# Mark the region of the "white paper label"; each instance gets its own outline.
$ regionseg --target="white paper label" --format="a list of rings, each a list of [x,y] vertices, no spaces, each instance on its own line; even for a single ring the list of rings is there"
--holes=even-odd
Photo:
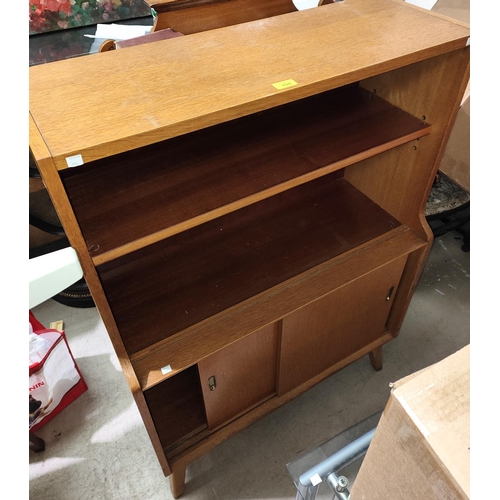
[[[161,368],[161,371],[163,375],[164,375],[172,371],[172,369],[170,365],[166,365],[165,367]]]
[[[81,154],[77,155],[76,155],[69,157],[67,157],[66,160],[68,167],[74,167],[79,166],[84,164],[83,159]]]

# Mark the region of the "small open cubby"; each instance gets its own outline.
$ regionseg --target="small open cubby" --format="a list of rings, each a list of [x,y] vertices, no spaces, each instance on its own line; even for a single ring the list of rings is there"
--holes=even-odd
[[[207,424],[198,370],[196,365],[184,370],[175,376],[148,390],[144,394],[155,425],[159,430],[159,438],[164,449],[168,449],[176,445],[207,428]]]

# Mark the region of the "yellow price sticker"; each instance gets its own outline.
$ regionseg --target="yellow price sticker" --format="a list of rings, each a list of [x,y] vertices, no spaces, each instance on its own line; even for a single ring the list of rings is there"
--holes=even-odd
[[[287,80],[272,84],[277,90],[281,90],[287,88],[297,85],[297,82],[292,79],[289,79]]]

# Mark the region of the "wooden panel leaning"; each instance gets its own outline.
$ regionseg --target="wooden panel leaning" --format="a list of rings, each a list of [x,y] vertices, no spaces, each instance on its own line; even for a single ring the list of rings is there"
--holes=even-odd
[[[190,34],[271,17],[295,11],[296,9],[291,0],[146,0],[156,15],[153,31],[171,28],[186,34]],[[325,0],[329,3],[333,0]]]
[[[185,35],[30,68],[30,149],[71,245],[77,251],[85,276],[165,475],[170,477],[175,499],[184,492],[186,467],[203,454],[355,360],[365,357],[377,370],[382,368],[382,346],[397,336],[432,243],[432,234],[424,218],[424,206],[469,77],[469,27],[397,0],[345,0],[298,12],[286,1],[255,2],[254,20],[233,17],[237,6],[251,6],[247,0],[177,2],[163,2],[168,19],[180,19],[169,27]],[[213,29],[188,28],[192,12],[219,8],[226,26]],[[77,96],[87,105],[78,109],[78,119],[59,104]],[[247,376],[265,365],[265,377],[257,382]],[[95,75],[121,85],[93,86]],[[231,399],[224,409],[220,402]]]

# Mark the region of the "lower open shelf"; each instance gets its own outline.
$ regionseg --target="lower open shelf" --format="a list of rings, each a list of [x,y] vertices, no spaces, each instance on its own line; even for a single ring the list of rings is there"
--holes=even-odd
[[[132,355],[236,305],[312,268],[397,228],[400,223],[345,180],[332,174],[197,227],[98,267],[98,272],[127,351]]]

